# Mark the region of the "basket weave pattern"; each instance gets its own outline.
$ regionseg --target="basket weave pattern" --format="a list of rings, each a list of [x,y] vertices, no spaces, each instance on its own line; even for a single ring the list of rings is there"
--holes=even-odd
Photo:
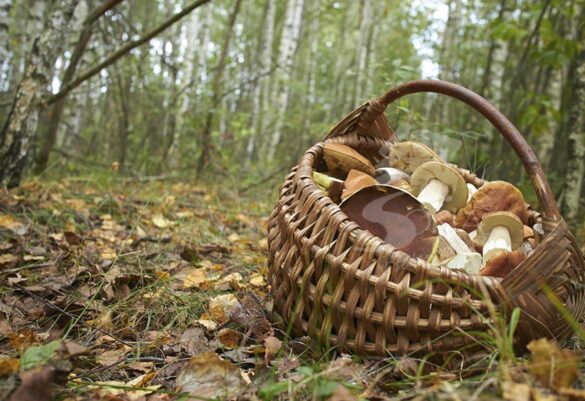
[[[518,306],[523,311],[517,332],[517,345],[522,346],[532,339],[542,337],[566,338],[572,331],[560,308],[579,319],[583,315],[585,304],[585,267],[582,254],[560,215],[544,174],[533,152],[513,125],[480,96],[457,85],[438,81],[414,81],[394,89],[351,112],[327,136],[325,141],[348,144],[375,162],[395,138],[383,114],[387,105],[403,95],[419,92],[441,93],[465,101],[489,119],[515,149],[533,182],[543,213],[530,211],[529,224],[543,222],[545,237],[524,262],[503,279],[474,275],[440,266],[431,266],[423,260],[410,257],[352,222],[313,182],[312,173],[323,154],[323,143],[318,143],[306,151],[299,163],[285,179],[275,208],[269,219],[269,280],[274,291],[275,307],[285,321],[291,323],[296,334],[313,336],[323,343],[363,355],[385,355],[389,353],[442,352],[459,349],[475,342],[472,331],[485,331],[493,324],[489,302],[505,313]],[[485,182],[466,170],[458,169],[466,181],[479,188]]]

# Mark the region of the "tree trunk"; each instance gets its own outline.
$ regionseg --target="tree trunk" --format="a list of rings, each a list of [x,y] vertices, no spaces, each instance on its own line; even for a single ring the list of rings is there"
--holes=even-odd
[[[372,18],[372,9],[371,0],[362,0],[361,16],[359,30],[359,37],[356,50],[356,69],[355,84],[353,94],[354,94],[352,104],[358,104],[362,99],[365,79],[365,75],[367,58],[367,54],[369,43]]]
[[[212,95],[211,104],[206,117],[202,135],[200,156],[199,157],[196,170],[198,177],[202,173],[209,161],[213,145],[212,140],[212,128],[217,109],[222,99],[220,91],[222,77],[225,69],[231,38],[233,34],[235,23],[241,4],[241,0],[235,0],[234,7],[229,18],[228,24],[226,27],[226,31],[214,75],[211,87]]]
[[[4,63],[8,64],[9,58],[9,47],[10,41],[9,32],[10,12],[12,5],[12,0],[0,0],[0,72],[6,68]],[[4,84],[0,84],[0,91],[4,91],[8,88],[3,88]]]
[[[76,12],[72,21],[72,35],[79,35],[79,37],[72,54],[68,65],[63,75],[62,82],[67,83],[72,79],[79,61],[82,56],[91,35],[91,30],[89,26],[83,28],[83,23],[87,15],[87,3],[82,1],[81,5],[76,7]],[[65,97],[55,103],[50,114],[50,119],[47,132],[40,138],[41,142],[40,149],[36,156],[35,165],[35,173],[39,174],[43,172],[46,168],[52,148],[55,142],[62,114],[65,107]],[[82,24],[75,24],[74,21],[80,21]]]
[[[251,127],[251,133],[248,142],[246,152],[246,164],[249,164],[254,158],[256,150],[256,143],[264,137],[264,128],[266,123],[265,114],[268,105],[269,81],[266,76],[272,68],[272,51],[274,36],[274,27],[276,4],[276,0],[267,0],[264,22],[264,28],[261,40],[262,42],[257,71],[257,80],[255,84],[253,95],[253,105]]]
[[[281,139],[284,119],[288,106],[291,86],[290,82],[292,71],[293,58],[298,46],[302,22],[303,0],[289,0],[286,13],[286,17],[283,29],[280,45],[278,63],[279,72],[277,78],[278,95],[275,101],[277,109],[275,114],[277,114],[272,138],[269,149],[266,153],[269,161],[273,158],[277,147]]]
[[[19,185],[26,162],[28,156],[34,140],[40,109],[39,97],[46,91],[47,85],[52,76],[55,62],[62,49],[64,29],[69,25],[77,0],[62,0],[55,2],[52,10],[48,16],[41,35],[34,40],[29,56],[25,74],[17,89],[11,110],[0,135],[0,186],[7,187],[13,187]]]
[[[178,151],[180,142],[186,128],[185,120],[189,112],[190,101],[192,94],[190,89],[194,87],[194,79],[195,67],[198,62],[200,54],[204,52],[204,48],[196,45],[199,35],[199,31],[201,27],[201,18],[199,10],[192,13],[192,14],[187,26],[187,43],[184,68],[184,82],[183,84],[186,89],[182,95],[179,110],[177,116],[175,133],[171,139],[171,143],[166,157],[170,168],[177,169],[180,156]]]
[[[568,128],[568,154],[565,160],[567,160],[567,171],[565,177],[564,195],[562,205],[562,210],[566,219],[570,223],[576,223],[579,213],[579,206],[585,172],[585,48],[581,48],[575,59],[575,72],[572,76],[573,84],[572,98]],[[585,27],[581,24],[581,32]],[[579,36],[583,37],[582,32]]]

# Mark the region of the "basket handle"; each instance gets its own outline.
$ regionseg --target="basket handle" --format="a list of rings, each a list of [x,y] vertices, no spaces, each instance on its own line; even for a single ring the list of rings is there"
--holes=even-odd
[[[561,217],[551,189],[543,170],[534,152],[520,132],[510,121],[507,117],[480,95],[460,85],[440,80],[417,80],[408,82],[393,88],[380,97],[370,101],[363,111],[355,125],[356,130],[361,133],[367,132],[371,135],[379,136],[378,130],[370,130],[372,122],[378,119],[388,105],[400,98],[410,94],[425,92],[432,92],[448,96],[466,103],[484,116],[501,134],[510,144],[522,163],[534,187],[545,217],[559,221]]]

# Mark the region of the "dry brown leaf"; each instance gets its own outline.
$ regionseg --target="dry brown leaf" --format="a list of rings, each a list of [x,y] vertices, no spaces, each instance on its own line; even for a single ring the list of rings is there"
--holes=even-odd
[[[20,385],[10,398],[9,401],[49,401],[53,400],[53,393],[51,389],[55,378],[55,368],[49,365],[45,365],[34,369],[29,370],[21,374],[21,379],[22,381]]]
[[[585,401],[585,390],[583,389],[564,388],[559,391],[560,395],[564,396],[569,401]],[[535,401],[539,401],[541,400],[537,400]]]
[[[179,343],[182,349],[190,355],[196,355],[205,352],[213,351],[216,345],[212,345],[205,335],[204,330],[198,327],[193,327],[188,329],[180,336]]]
[[[175,275],[175,279],[179,281],[179,288],[187,289],[192,288],[199,288],[207,282],[208,278],[207,278],[205,270],[201,268],[188,268],[183,270]]]
[[[265,351],[265,362],[266,366],[269,366],[271,361],[276,357],[283,343],[277,338],[273,336],[270,336],[264,339]]]
[[[543,339],[534,340],[529,343],[527,347],[532,355],[532,360],[528,367],[531,374],[543,385],[554,390],[570,387],[579,375],[578,365],[579,361],[578,357],[568,350],[564,349],[560,349],[559,345],[554,341],[542,338]]]
[[[239,347],[240,338],[240,334],[236,331],[227,328],[225,329],[221,329],[217,334],[217,338],[225,348],[232,349]]]
[[[178,374],[176,382],[178,391],[185,392],[200,398],[218,398],[225,399],[233,397],[241,391],[245,385],[240,370],[236,366],[225,360],[221,360],[217,354],[210,352],[206,352],[191,358]]]
[[[339,385],[336,389],[331,395],[328,399],[330,401],[357,401],[358,399],[357,397],[350,393],[348,389],[340,383]]]
[[[11,358],[3,356],[4,357],[0,357],[0,377],[9,376],[14,374],[17,373],[19,366],[19,360],[15,358]]]

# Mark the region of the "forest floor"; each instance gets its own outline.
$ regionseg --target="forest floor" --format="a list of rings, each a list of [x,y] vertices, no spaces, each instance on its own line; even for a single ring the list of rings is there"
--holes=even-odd
[[[76,400],[301,399],[341,401],[359,399],[462,399],[555,400],[574,391],[573,399],[585,399],[585,393],[567,386],[582,387],[576,351],[559,351],[553,343],[542,343],[529,358],[508,357],[496,346],[485,354],[486,369],[479,373],[461,369],[438,368],[429,373],[417,359],[402,357],[369,362],[324,349],[307,338],[293,339],[271,322],[269,290],[263,275],[267,268],[266,223],[273,199],[256,201],[219,188],[198,186],[178,181],[136,181],[112,176],[31,180],[16,190],[0,193],[0,398],[21,401],[59,399]]]

